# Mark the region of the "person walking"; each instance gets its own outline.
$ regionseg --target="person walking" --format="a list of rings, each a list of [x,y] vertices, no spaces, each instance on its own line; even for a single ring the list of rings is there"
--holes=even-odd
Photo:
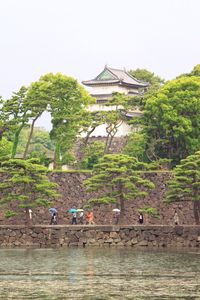
[[[143,224],[144,220],[143,215],[141,212],[139,215],[139,221],[138,219],[139,223],[139,224]]]
[[[179,225],[179,217],[177,211],[175,211],[174,218],[174,225]]]
[[[50,223],[50,225],[57,225],[57,216],[55,211],[52,215]]]
[[[86,214],[86,224],[91,225],[93,225],[94,224],[93,219],[93,212],[92,211],[88,211]]]
[[[84,224],[83,217],[84,215],[82,211],[81,211],[79,215],[79,220],[80,224]]]
[[[72,225],[76,225],[77,223],[77,216],[76,212],[73,212],[72,217]]]
[[[116,225],[119,224],[120,218],[120,211],[117,211],[115,215],[115,219],[116,217],[115,222]]]
[[[32,211],[33,210],[29,209],[29,219],[32,220]]]

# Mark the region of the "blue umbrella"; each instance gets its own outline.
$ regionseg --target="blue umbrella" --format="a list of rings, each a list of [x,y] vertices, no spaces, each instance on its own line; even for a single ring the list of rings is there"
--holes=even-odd
[[[51,214],[57,213],[57,212],[56,208],[50,208],[49,211]]]
[[[73,209],[69,209],[68,212],[72,213],[77,212],[77,209],[71,208]]]

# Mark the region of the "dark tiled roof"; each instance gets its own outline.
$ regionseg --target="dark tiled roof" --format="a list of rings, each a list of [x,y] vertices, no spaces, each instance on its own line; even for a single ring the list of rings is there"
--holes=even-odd
[[[90,86],[90,85],[109,84],[113,84],[118,83],[122,85],[125,85],[139,87],[147,87],[148,85],[148,83],[142,82],[133,77],[124,70],[117,69],[111,68],[106,66],[102,72],[94,79],[93,80],[83,81],[82,84]]]

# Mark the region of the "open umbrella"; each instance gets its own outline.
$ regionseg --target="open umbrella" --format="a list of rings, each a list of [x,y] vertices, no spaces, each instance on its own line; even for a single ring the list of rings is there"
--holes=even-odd
[[[82,209],[78,209],[75,211],[79,212],[83,212],[85,210]]]
[[[116,208],[112,210],[114,211],[112,212],[120,212],[120,209]]]
[[[49,211],[51,214],[57,213],[57,212],[56,208],[50,208]]]
[[[73,209],[69,209],[68,212],[72,213],[77,212],[77,209],[71,208]]]

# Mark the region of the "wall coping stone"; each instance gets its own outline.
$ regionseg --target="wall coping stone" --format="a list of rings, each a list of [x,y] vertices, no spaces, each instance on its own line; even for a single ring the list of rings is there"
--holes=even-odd
[[[44,225],[41,224],[37,225],[0,225],[0,229],[3,228],[9,229],[34,228],[50,228],[57,229],[64,228],[74,230],[86,229],[106,231],[110,232],[111,231],[118,231],[124,229],[136,229],[144,230],[159,229],[159,228],[163,229],[174,228],[181,228],[185,229],[189,228],[200,229],[200,225]]]

